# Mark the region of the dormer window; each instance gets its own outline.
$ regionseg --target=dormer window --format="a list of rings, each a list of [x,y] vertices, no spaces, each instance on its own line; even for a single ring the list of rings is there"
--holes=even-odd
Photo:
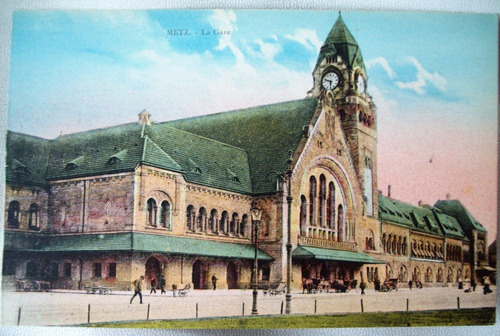
[[[108,165],[112,165],[117,163],[120,162],[121,162],[121,160],[115,156],[114,156],[110,158],[107,162]]]
[[[233,182],[235,182],[239,183],[240,181],[238,177],[237,176],[233,176],[232,179]]]
[[[75,164],[70,162],[70,163],[67,164],[65,168],[67,170],[73,170],[77,168],[78,166]]]
[[[191,159],[189,159],[190,167],[190,171],[198,174],[202,174],[201,168],[200,168],[198,164]]]

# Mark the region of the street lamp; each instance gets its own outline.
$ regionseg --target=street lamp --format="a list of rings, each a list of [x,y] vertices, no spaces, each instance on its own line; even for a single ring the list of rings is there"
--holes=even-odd
[[[293,152],[289,151],[289,157],[287,161],[287,169],[284,175],[287,185],[287,241],[286,245],[287,257],[287,271],[286,294],[286,299],[285,314],[291,314],[292,309],[291,306],[292,295],[291,294],[291,285],[292,263],[292,253],[291,230],[292,226],[291,221],[291,215],[292,201],[293,199],[291,195],[291,178],[293,173],[292,166],[293,161],[292,157],[292,153]]]
[[[252,203],[251,212],[252,222],[253,228],[254,246],[254,250],[255,254],[254,257],[253,276],[254,274],[253,281],[253,295],[252,310],[251,315],[258,315],[257,304],[257,299],[258,291],[257,293],[258,281],[258,230],[261,218],[262,213],[262,209],[255,203]]]

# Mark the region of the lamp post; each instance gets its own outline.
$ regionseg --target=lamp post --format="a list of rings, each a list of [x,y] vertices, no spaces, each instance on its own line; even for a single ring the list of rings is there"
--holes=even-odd
[[[253,228],[254,249],[255,255],[254,254],[253,277],[253,295],[252,310],[251,315],[258,315],[257,304],[257,299],[258,291],[257,293],[258,281],[258,230],[261,218],[262,213],[262,209],[254,202],[251,209],[251,213]]]

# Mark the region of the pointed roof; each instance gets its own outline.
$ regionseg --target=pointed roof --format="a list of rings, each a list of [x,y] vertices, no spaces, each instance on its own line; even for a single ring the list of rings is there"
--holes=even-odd
[[[339,55],[342,59],[350,68],[357,67],[365,68],[360,49],[358,44],[344,22],[340,14],[337,20],[327,37],[320,51],[315,69],[320,65],[324,58],[330,56]]]

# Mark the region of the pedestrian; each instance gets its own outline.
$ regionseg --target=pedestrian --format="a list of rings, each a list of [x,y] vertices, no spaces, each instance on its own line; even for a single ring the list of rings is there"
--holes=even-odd
[[[142,275],[132,283],[134,287],[134,294],[130,300],[130,303],[131,305],[133,300],[138,294],[140,299],[140,304],[142,304],[142,283],[144,279],[144,276]]]
[[[152,278],[151,283],[151,289],[150,294],[152,294],[154,292],[156,295],[156,279],[154,278]]]
[[[472,278],[471,282],[472,290],[475,291],[476,289],[477,283],[475,278]]]
[[[216,283],[218,279],[215,275],[214,273],[211,279],[213,288],[213,290],[216,290]]]
[[[365,282],[363,281],[362,280],[359,287],[361,290],[361,295],[365,295],[364,289],[365,290],[367,286]]]
[[[172,284],[173,297],[176,297],[177,290],[177,286],[176,284]]]
[[[376,276],[374,283],[374,287],[375,291],[379,291],[380,289],[380,279],[377,277]]]
[[[490,289],[490,282],[488,277],[486,275],[483,279],[483,294],[485,295],[492,292]]]
[[[461,277],[458,279],[458,289],[461,290],[463,289],[463,281]]]
[[[165,289],[166,285],[166,281],[163,274],[162,276],[161,274],[160,284],[161,294],[165,294],[166,293]]]
[[[410,291],[411,290],[413,285],[413,281],[410,279],[408,283],[409,287]]]

